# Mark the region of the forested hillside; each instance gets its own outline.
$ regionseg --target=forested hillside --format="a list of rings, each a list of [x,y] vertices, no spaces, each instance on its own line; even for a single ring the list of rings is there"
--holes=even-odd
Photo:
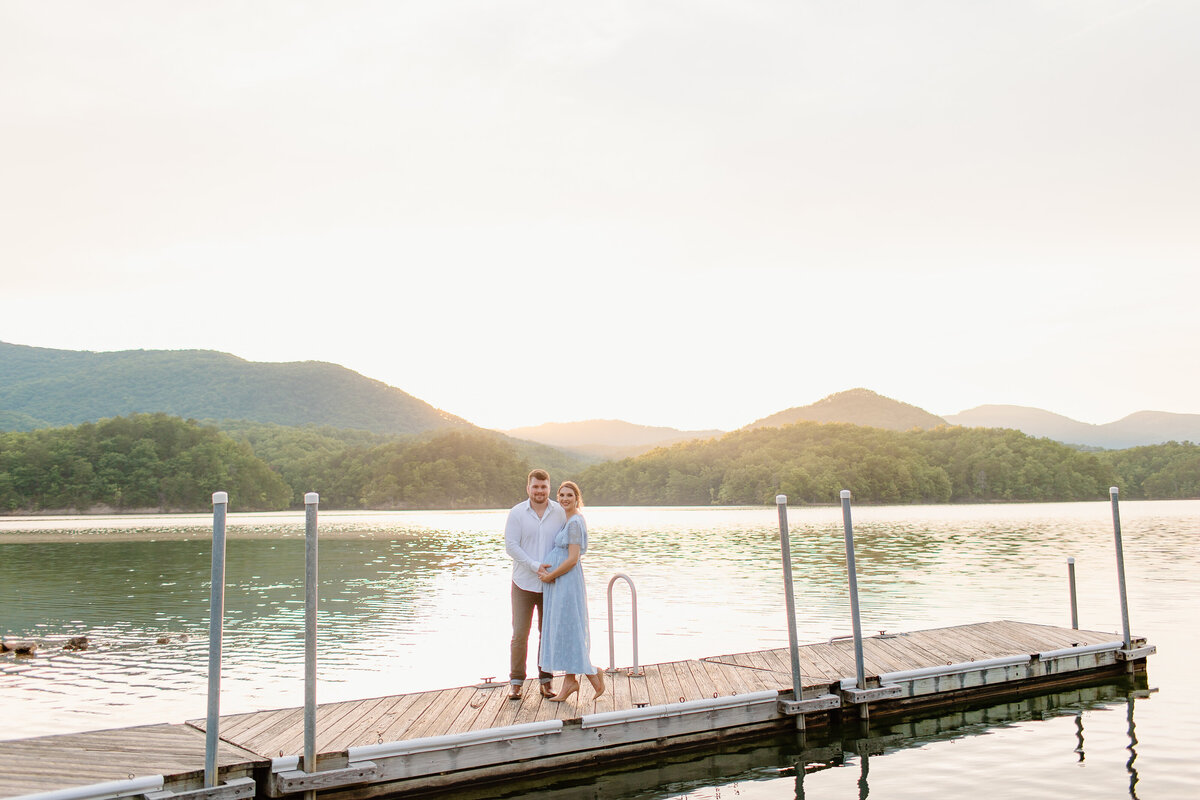
[[[1128,499],[1200,497],[1200,447],[1190,443],[1162,445],[1115,452],[1083,452],[1046,439],[1036,439],[1011,430],[940,427],[931,431],[893,431],[849,425],[804,422],[783,427],[738,431],[712,441],[682,444],[629,459],[592,466],[580,476],[592,503],[620,505],[770,504],[777,493],[785,493],[792,503],[835,503],[840,489],[850,489],[858,503],[1010,502],[1083,500],[1106,496],[1109,485],[1118,485]]]
[[[272,510],[301,507],[306,491],[319,491],[323,509],[480,508],[509,506],[523,498],[525,477],[532,464],[549,468],[557,480],[576,476],[585,463],[543,446],[514,440],[492,432],[447,430],[415,436],[391,436],[325,427],[295,428],[244,422],[226,423],[229,432],[157,413],[113,419],[72,427],[0,434],[0,511],[23,514],[50,511],[200,511],[211,507],[212,491],[228,491],[233,510]]]
[[[239,423],[226,431],[157,413],[62,428],[0,434],[0,512],[91,511],[201,511],[210,508],[212,491],[228,491],[234,511],[300,508],[306,491],[319,491],[323,509],[505,508],[523,498],[525,476],[532,466],[550,467],[554,481],[579,479],[589,503],[600,505],[769,505],[780,491],[793,503],[831,504],[846,487],[859,503],[929,503],[1094,500],[1116,484],[1126,499],[1200,498],[1200,445],[1176,442],[1121,451],[1086,452],[1010,430],[950,428],[900,432],[842,424],[807,423],[731,433],[717,440],[690,442],[629,459],[587,466],[559,453],[557,461],[538,457],[538,447],[489,432],[452,430],[400,437],[326,428],[297,428]]]
[[[136,510],[184,511],[210,508],[213,491],[228,491],[240,510],[268,510],[286,507],[292,495],[280,477],[255,456],[247,445],[238,443],[214,429],[161,414],[110,419],[94,424],[21,433],[0,433],[0,509],[11,512],[52,510],[107,511]]]
[[[289,427],[227,420],[218,426],[235,439],[244,442],[292,488],[291,506],[302,505],[304,492],[320,491],[324,508],[458,508],[512,505],[524,497],[524,476],[535,465],[549,470],[557,480],[575,476],[592,461],[575,457],[547,446],[513,439],[491,431],[478,430],[433,432],[415,436],[389,436],[323,426]],[[512,488],[513,474],[517,475],[515,496]]]
[[[292,426],[315,424],[393,434],[407,434],[447,428],[470,428],[468,422],[431,406],[405,392],[335,364],[320,362],[256,363],[214,351],[160,351],[80,352],[0,344],[0,428],[25,431],[36,427],[70,425],[136,413],[162,413],[192,419],[236,419]]]

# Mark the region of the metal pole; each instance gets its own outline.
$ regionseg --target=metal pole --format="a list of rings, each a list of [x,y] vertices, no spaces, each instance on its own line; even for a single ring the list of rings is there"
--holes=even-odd
[[[785,597],[793,687],[793,699],[799,702],[802,698],[801,675],[798,652],[798,641],[793,588],[793,579],[787,513],[787,496],[779,493],[775,498],[778,511],[782,556]],[[803,715],[798,715],[798,720],[803,720]]]
[[[1068,557],[1067,561],[1068,569],[1072,629],[1079,629],[1078,618],[1075,568],[1075,561],[1074,557]]]
[[[318,579],[318,557],[317,516],[319,496],[316,492],[305,493],[306,525],[305,630],[305,698],[304,721],[304,770],[310,773],[316,771],[316,666]]]
[[[1110,488],[1111,503],[1115,536],[1115,543],[1119,589],[1123,629],[1124,646],[1128,650],[1131,646],[1131,639],[1126,587],[1122,538],[1120,523],[1118,499],[1119,488],[1114,486]]]
[[[840,495],[842,505],[849,585],[855,653],[857,688],[865,689],[865,672],[858,597],[850,504],[851,491],[847,490],[841,490]]]
[[[207,710],[204,785],[208,789],[217,785],[217,753],[219,741],[219,705],[224,593],[226,524],[228,494],[222,491],[212,493],[213,513],[213,533],[211,557],[210,630],[208,676],[208,703]]]

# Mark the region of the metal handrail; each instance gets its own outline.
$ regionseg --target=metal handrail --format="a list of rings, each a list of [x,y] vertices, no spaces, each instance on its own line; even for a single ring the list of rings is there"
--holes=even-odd
[[[615,651],[613,617],[613,586],[618,579],[623,580],[627,583],[631,591],[632,635],[632,643],[633,665],[627,672],[632,677],[640,677],[644,675],[644,671],[639,667],[638,658],[637,596],[633,580],[627,575],[623,573],[615,573],[609,582],[607,591],[608,629],[610,664],[607,672],[612,673],[617,671],[615,665]]]

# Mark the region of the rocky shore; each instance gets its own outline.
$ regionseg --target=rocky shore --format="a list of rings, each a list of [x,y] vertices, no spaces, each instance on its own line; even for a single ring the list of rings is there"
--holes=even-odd
[[[0,653],[12,653],[18,656],[33,656],[41,652],[67,651],[74,652],[97,649],[97,643],[87,636],[73,636],[64,640],[60,639],[51,640],[47,639],[19,638],[12,637],[0,639]],[[175,642],[184,643],[190,640],[189,634],[161,634],[154,639],[153,644],[160,645],[170,644]]]

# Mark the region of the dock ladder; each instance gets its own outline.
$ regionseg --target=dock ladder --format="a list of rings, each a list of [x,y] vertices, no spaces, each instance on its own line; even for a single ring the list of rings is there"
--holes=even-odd
[[[607,671],[611,674],[617,672],[615,665],[615,652],[613,614],[613,586],[619,580],[623,580],[628,584],[631,594],[632,636],[632,647],[633,665],[626,673],[631,677],[644,677],[644,671],[640,668],[638,660],[637,594],[633,581],[629,576],[623,573],[615,573],[609,582],[607,592],[608,630],[610,665]]]

